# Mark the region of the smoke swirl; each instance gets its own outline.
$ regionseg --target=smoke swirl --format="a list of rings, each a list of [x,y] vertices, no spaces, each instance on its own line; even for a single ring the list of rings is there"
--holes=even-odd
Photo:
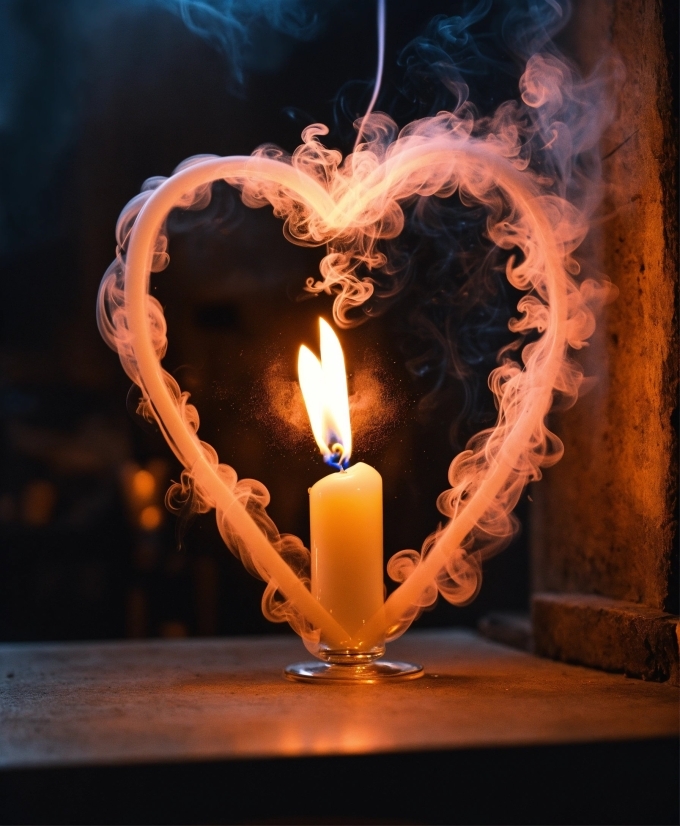
[[[553,53],[531,55],[520,81],[521,102],[502,103],[491,116],[479,117],[461,86],[456,108],[411,122],[400,131],[388,115],[373,112],[361,125],[363,140],[347,158],[321,143],[328,129],[320,123],[304,129],[302,143],[290,156],[275,146],[262,146],[250,156],[191,158],[166,179],[152,179],[122,213],[117,229],[118,255],[101,282],[98,313],[101,335],[119,354],[125,371],[142,390],[140,413],[157,422],[186,471],[168,494],[171,506],[189,502],[198,512],[215,508],[222,538],[250,571],[267,582],[262,609],[274,621],[289,621],[313,652],[321,639],[339,647],[364,647],[398,636],[439,593],[454,605],[471,601],[481,585],[481,560],[505,546],[515,530],[513,510],[526,483],[541,478],[541,469],[559,460],[563,447],[544,421],[556,399],[562,407],[574,403],[584,376],[568,351],[584,347],[594,330],[596,312],[612,292],[607,281],[581,277],[575,253],[588,231],[590,216],[600,197],[597,143],[611,113],[607,86],[616,70],[606,63],[586,82]],[[475,435],[449,467],[449,485],[436,502],[446,522],[426,539],[420,552],[409,548],[394,555],[388,565],[388,575],[401,584],[355,640],[313,598],[309,589],[309,553],[298,538],[279,534],[265,512],[269,494],[259,482],[239,478],[198,435],[198,412],[160,363],[168,344],[162,306],[149,294],[149,276],[168,265],[166,218],[172,208],[201,209],[209,202],[212,181],[223,180],[240,190],[244,203],[252,208],[270,205],[292,244],[327,247],[318,278],[307,281],[309,292],[334,295],[333,316],[340,328],[354,324],[358,311],[375,292],[378,272],[390,272],[380,243],[398,237],[404,227],[404,207],[430,199],[445,199],[456,193],[464,205],[485,207],[487,236],[497,247],[511,252],[505,272],[510,285],[524,292],[509,327],[519,340],[502,351],[488,381],[498,412],[495,425]]]

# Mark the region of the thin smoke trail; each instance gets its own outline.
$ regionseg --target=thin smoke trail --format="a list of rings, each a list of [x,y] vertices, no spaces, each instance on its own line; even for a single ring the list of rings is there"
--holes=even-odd
[[[366,111],[361,122],[354,145],[355,151],[364,138],[364,127],[373,110],[378,98],[381,86],[384,67],[385,39],[385,30],[386,26],[385,13],[385,0],[377,0],[377,50],[378,54],[376,76],[372,96]]]

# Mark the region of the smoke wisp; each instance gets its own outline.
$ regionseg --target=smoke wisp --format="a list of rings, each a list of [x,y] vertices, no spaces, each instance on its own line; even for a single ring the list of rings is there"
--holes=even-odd
[[[452,108],[415,120],[400,130],[388,114],[372,112],[361,125],[363,140],[347,158],[323,143],[328,127],[317,123],[303,130],[301,145],[290,155],[272,144],[258,148],[251,156],[201,157],[187,160],[167,179],[153,179],[122,213],[117,229],[118,255],[102,280],[98,315],[101,334],[119,354],[126,373],[142,389],[141,413],[157,422],[185,470],[168,499],[204,512],[215,507],[222,538],[250,571],[268,582],[262,608],[270,620],[290,622],[313,652],[321,639],[334,648],[363,648],[400,635],[422,610],[441,595],[453,604],[466,604],[479,592],[482,560],[505,546],[515,531],[513,510],[525,485],[541,477],[542,468],[558,461],[564,448],[546,425],[546,416],[557,400],[563,408],[576,400],[584,375],[569,353],[585,346],[594,329],[596,312],[612,294],[607,280],[583,277],[575,253],[588,232],[589,222],[601,196],[597,142],[612,115],[611,88],[617,65],[606,61],[586,80],[546,42],[546,26],[533,23],[518,42],[542,49],[529,55],[519,82],[519,99],[500,103],[491,114],[481,116],[469,100],[465,82],[451,75],[446,82],[456,102]],[[265,512],[269,494],[259,482],[239,478],[198,435],[199,413],[161,364],[168,342],[162,306],[149,293],[149,273],[162,271],[168,263],[167,215],[174,208],[201,210],[210,202],[212,182],[223,180],[238,189],[247,207],[271,206],[291,243],[326,248],[319,277],[307,280],[307,291],[334,296],[333,317],[340,328],[356,324],[379,283],[389,293],[390,267],[385,245],[403,232],[406,208],[435,229],[442,215],[435,205],[456,195],[462,206],[485,211],[485,232],[492,245],[508,253],[504,276],[522,295],[509,326],[518,339],[501,351],[488,383],[497,407],[497,422],[474,436],[449,466],[449,487],[437,499],[445,522],[417,549],[400,550],[388,563],[388,574],[400,584],[374,618],[354,639],[313,598],[309,589],[309,553],[298,538],[279,534]]]

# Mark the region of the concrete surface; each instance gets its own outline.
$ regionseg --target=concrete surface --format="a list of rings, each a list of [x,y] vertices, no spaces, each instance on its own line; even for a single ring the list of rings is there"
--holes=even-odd
[[[678,691],[665,684],[652,684],[542,659],[482,639],[470,631],[413,632],[389,647],[390,657],[421,662],[427,671],[421,680],[395,685],[345,687],[292,684],[281,678],[282,668],[292,662],[309,659],[296,637],[71,644],[15,644],[1,646],[0,766],[6,768],[137,763],[160,761],[346,754],[628,740],[676,736]]]

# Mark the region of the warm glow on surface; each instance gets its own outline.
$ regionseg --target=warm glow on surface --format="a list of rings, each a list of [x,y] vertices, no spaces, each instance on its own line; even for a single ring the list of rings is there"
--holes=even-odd
[[[334,466],[344,467],[348,464],[352,448],[349,407],[344,357],[341,345],[335,333],[327,322],[320,318],[320,360],[304,345],[300,348],[298,360],[298,372],[300,385],[314,436],[325,461]]]

